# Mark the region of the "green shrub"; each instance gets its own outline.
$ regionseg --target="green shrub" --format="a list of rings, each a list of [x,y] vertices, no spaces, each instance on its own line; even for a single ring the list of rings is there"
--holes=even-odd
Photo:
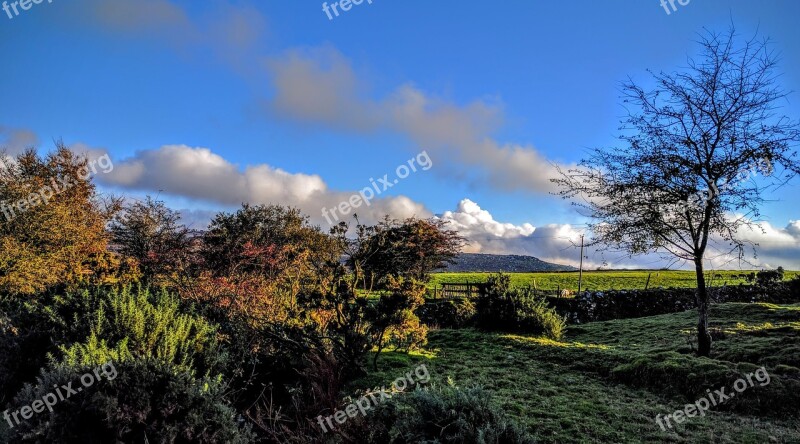
[[[526,431],[513,421],[507,418],[491,401],[489,393],[480,388],[460,389],[450,387],[443,389],[421,389],[398,395],[368,412],[367,417],[349,422],[346,432],[349,436],[358,436],[358,442],[379,444],[430,443],[455,444],[459,443],[498,444],[533,443],[533,439]]]
[[[225,354],[218,342],[216,327],[203,317],[182,312],[179,300],[165,291],[151,293],[146,289],[140,288],[134,291],[129,288],[118,290],[98,290],[69,295],[63,300],[68,303],[70,299],[87,310],[82,320],[88,324],[88,336],[77,342],[60,345],[63,363],[74,366],[100,364],[110,360],[125,361],[134,357],[143,358],[152,358],[187,369],[196,369],[202,374],[219,371],[225,360]]]
[[[111,379],[103,375],[92,385],[56,404],[52,413],[46,410],[24,421],[10,431],[11,442],[30,443],[75,442],[92,443],[115,442],[194,443],[247,443],[253,438],[249,429],[240,425],[236,412],[223,401],[219,383],[210,379],[196,380],[191,374],[176,367],[156,360],[134,360],[115,364],[116,376]],[[95,370],[92,366],[75,367],[58,366],[42,373],[36,385],[26,385],[12,404],[11,410],[31,404],[54,390],[52,386],[73,382],[73,387],[81,387],[80,377]]]
[[[427,327],[421,324],[414,311],[424,303],[424,285],[412,279],[394,278],[390,276],[387,283],[388,293],[382,294],[377,302],[371,308],[367,317],[370,323],[369,332],[372,346],[376,349],[373,360],[373,367],[377,369],[377,360],[382,350],[387,346],[393,346],[397,349],[403,349],[407,351],[424,345],[427,341]]]
[[[561,339],[566,325],[565,319],[558,314],[553,308],[549,306],[544,298],[536,295],[530,288],[523,288],[514,291],[510,298],[515,301],[517,308],[517,313],[518,330],[522,332],[539,334],[543,334],[552,339]]]
[[[429,302],[419,307],[416,312],[421,321],[427,325],[442,328],[461,328],[468,327],[473,323],[476,312],[475,304],[470,299],[455,299],[453,300],[445,300],[433,302]]]
[[[508,275],[499,274],[490,276],[487,281],[488,289],[478,298],[476,321],[478,327],[483,329],[490,330],[518,332],[532,334],[542,334],[553,339],[560,339],[563,334],[566,322],[553,308],[548,305],[545,298],[536,295],[532,289],[527,287],[513,289],[509,289],[510,279]]]
[[[775,270],[763,270],[757,273],[756,274],[756,284],[762,286],[769,286],[783,281],[784,275],[784,271],[783,267],[779,267]]]

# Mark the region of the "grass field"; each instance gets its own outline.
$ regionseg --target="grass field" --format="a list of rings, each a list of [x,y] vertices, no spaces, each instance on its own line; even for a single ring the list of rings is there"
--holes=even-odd
[[[634,271],[584,271],[582,288],[590,290],[633,289],[644,289],[650,274],[649,287],[668,287],[691,288],[696,287],[695,275],[693,271],[674,270],[638,270]],[[567,289],[578,290],[578,272],[538,272],[536,273],[510,273],[512,286],[534,286],[538,289],[547,290]],[[433,273],[429,288],[433,288],[444,282],[462,283],[471,282],[485,282],[490,273],[445,273]],[[727,271],[712,271],[707,273],[707,280],[711,286],[734,285],[747,282],[741,276],[752,271]],[[784,279],[791,279],[799,273],[787,271]]]
[[[383,353],[380,369],[355,382],[350,390],[385,385],[423,361],[429,369],[432,383],[440,386],[450,384],[462,387],[481,386],[492,394],[492,401],[507,414],[523,424],[540,443],[578,442],[583,443],[768,443],[800,443],[800,418],[757,416],[712,410],[704,417],[695,417],[671,431],[662,431],[655,421],[656,415],[671,413],[698,398],[688,400],[671,392],[670,388],[687,386],[686,378],[699,369],[724,368],[740,374],[743,368],[765,365],[773,378],[772,384],[750,390],[778,389],[774,371],[800,378],[800,342],[800,305],[742,304],[723,304],[712,307],[712,326],[725,330],[726,338],[715,341],[711,359],[697,358],[690,354],[685,339],[686,331],[697,321],[695,311],[644,318],[601,322],[569,327],[562,341],[527,336],[487,333],[469,329],[431,331],[426,352],[416,354]],[[649,386],[636,387],[611,378],[611,373],[641,361],[667,375]],[[755,398],[773,399],[770,395],[754,393]]]

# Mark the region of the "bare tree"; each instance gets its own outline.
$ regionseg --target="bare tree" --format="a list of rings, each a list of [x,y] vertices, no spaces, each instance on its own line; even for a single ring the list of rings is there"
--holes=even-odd
[[[635,254],[658,252],[695,265],[697,284],[696,301],[699,314],[698,329],[698,355],[709,356],[712,340],[708,332],[709,295],[704,277],[704,261],[710,248],[724,245],[725,253],[743,261],[747,243],[741,236],[741,229],[758,229],[759,209],[767,192],[784,184],[799,172],[800,168],[794,148],[800,139],[800,127],[797,122],[778,114],[779,104],[788,94],[777,85],[776,57],[767,40],[739,40],[733,28],[725,33],[704,32],[699,41],[702,49],[698,58],[688,60],[688,66],[681,72],[652,74],[655,86],[649,91],[629,80],[622,85],[623,100],[631,109],[622,122],[621,147],[595,150],[575,168],[564,171],[554,181],[561,187],[560,196],[572,200],[598,222],[592,225],[593,243]]]

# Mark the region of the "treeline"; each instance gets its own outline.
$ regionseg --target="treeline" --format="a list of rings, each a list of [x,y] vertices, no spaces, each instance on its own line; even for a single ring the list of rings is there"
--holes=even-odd
[[[130,201],[100,194],[91,181],[77,174],[87,161],[60,145],[55,152],[41,158],[32,150],[14,158],[4,157],[0,173],[0,202],[15,202],[54,179],[70,178],[74,184],[48,201],[16,212],[15,218],[0,220],[0,401],[9,417],[0,423],[0,442],[374,442],[383,442],[399,427],[418,432],[411,424],[424,415],[393,409],[353,421],[330,435],[324,435],[311,419],[339,408],[344,384],[376,365],[382,349],[409,351],[426,344],[427,329],[414,312],[424,301],[425,282],[432,271],[453,260],[463,240],[437,220],[384,220],[374,225],[341,223],[326,233],[296,209],[272,205],[244,205],[236,211],[218,214],[201,235],[182,225],[178,214],[158,200]],[[457,418],[475,416],[485,418],[482,423],[459,422],[462,436],[491,434],[506,442],[525,442],[524,434],[489,409],[485,397],[448,391],[422,393],[403,402],[439,403]],[[94,387],[38,410],[53,387],[66,386],[107,363],[115,365],[115,380],[98,378]],[[442,430],[426,429],[433,437]]]

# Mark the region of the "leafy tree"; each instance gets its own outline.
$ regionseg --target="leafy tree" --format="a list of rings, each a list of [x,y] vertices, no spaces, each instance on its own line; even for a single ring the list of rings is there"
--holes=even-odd
[[[317,227],[310,226],[307,218],[296,209],[274,205],[263,205],[253,206],[245,204],[235,213],[220,213],[214,219],[204,237],[203,255],[207,267],[215,276],[227,276],[257,274],[288,285],[294,295],[302,284],[315,281],[316,274],[311,272],[319,268],[321,264],[338,258],[334,242]]]
[[[696,302],[698,309],[698,355],[708,356],[711,349],[711,338],[708,331],[709,296],[704,275],[704,261],[709,250],[725,245],[724,253],[733,253],[743,260],[746,242],[739,236],[742,229],[757,228],[756,221],[766,192],[784,183],[800,171],[794,147],[800,138],[798,123],[776,113],[780,102],[787,94],[776,85],[776,59],[767,42],[752,40],[740,42],[733,29],[721,34],[709,32],[701,36],[702,55],[699,60],[690,59],[686,71],[653,74],[655,85],[649,92],[631,80],[623,85],[624,100],[635,109],[623,121],[622,146],[605,150],[597,149],[576,168],[564,172],[555,182],[562,187],[560,194],[565,198],[582,198],[578,205],[599,222],[592,225],[594,243],[623,249],[632,254],[661,252],[694,265],[697,282]],[[759,178],[746,178],[755,173],[761,174]]]
[[[179,223],[180,217],[178,212],[167,207],[163,202],[148,196],[145,201],[134,201],[126,206],[113,220],[109,228],[113,244],[122,255],[136,259],[146,282],[151,282],[158,277],[175,277],[179,273],[186,270],[191,262],[192,245],[188,228]]]
[[[54,152],[40,158],[32,148],[16,157],[0,156],[0,244],[0,290],[14,294],[33,294],[58,285],[75,285],[93,275],[92,260],[105,252],[107,244],[105,225],[120,206],[114,198],[102,199],[89,178],[90,168],[87,159],[74,153],[59,142]]]
[[[370,226],[359,223],[357,215],[353,215],[356,221],[355,238],[348,237],[350,227],[344,220],[329,230],[341,255],[346,258],[346,263],[352,272],[351,289],[354,293],[359,284],[365,289],[373,290],[374,282],[368,286],[366,280],[367,276],[364,269],[365,265],[380,251],[385,241],[381,238],[384,234],[383,225]],[[374,281],[374,274],[372,276]]]
[[[388,277],[404,277],[424,282],[428,280],[432,271],[445,267],[447,263],[452,263],[455,257],[460,251],[464,240],[455,231],[446,229],[446,222],[439,220],[426,220],[410,218],[401,223],[387,219],[373,227],[358,227],[359,236],[357,247],[348,259],[348,265],[356,271],[363,270],[364,280],[368,275],[372,282],[387,283]]]
[[[425,343],[427,335],[427,328],[419,323],[419,319],[413,312],[424,303],[425,285],[412,280],[396,280],[390,277],[389,288],[390,293],[382,295],[373,308],[370,327],[371,341],[376,350],[373,360],[373,368],[377,370],[377,361],[381,352],[390,341],[395,342],[396,347],[405,346],[409,349]]]

